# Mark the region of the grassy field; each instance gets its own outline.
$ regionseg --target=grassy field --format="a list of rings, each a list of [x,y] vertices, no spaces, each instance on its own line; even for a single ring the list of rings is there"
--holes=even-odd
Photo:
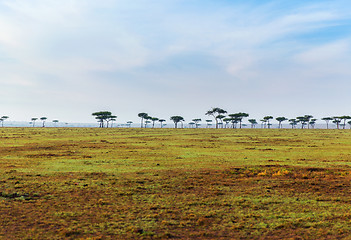
[[[100,129],[63,128],[2,128],[0,135],[0,239],[165,239],[169,238],[192,239],[350,239],[351,231],[351,130],[295,130],[261,129]]]

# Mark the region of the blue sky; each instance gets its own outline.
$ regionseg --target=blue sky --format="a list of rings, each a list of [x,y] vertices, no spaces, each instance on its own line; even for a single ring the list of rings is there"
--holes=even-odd
[[[289,0],[272,1],[186,0],[119,0],[30,0],[0,0],[0,83],[1,88],[0,115],[9,115],[11,120],[26,121],[33,117],[45,116],[67,122],[95,122],[90,113],[101,110],[109,110],[118,115],[118,123],[124,123],[130,120],[138,122],[138,112],[146,112],[153,116],[168,119],[172,115],[182,115],[187,120],[194,118],[205,118],[204,113],[212,107],[221,107],[232,113],[241,111],[248,112],[251,117],[259,119],[267,115],[293,117],[310,113],[318,118],[337,115],[351,115],[347,105],[351,100],[351,6],[348,1],[340,0],[327,1]]]

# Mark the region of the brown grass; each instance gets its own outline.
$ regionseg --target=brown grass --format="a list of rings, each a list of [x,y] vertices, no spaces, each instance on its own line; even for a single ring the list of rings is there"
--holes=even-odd
[[[345,239],[351,234],[350,167],[351,132],[319,130],[302,131],[296,130],[266,130],[196,129],[190,130],[150,129],[5,129],[1,131],[0,156],[0,238],[5,239],[228,239]]]

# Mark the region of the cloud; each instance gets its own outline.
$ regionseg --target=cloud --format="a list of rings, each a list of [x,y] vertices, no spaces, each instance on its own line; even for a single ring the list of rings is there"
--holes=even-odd
[[[147,51],[137,39],[116,22],[109,23],[102,19],[96,18],[90,19],[90,13],[96,4],[81,4],[76,1],[42,1],[38,0],[29,2],[17,0],[18,1],[5,1],[5,5],[10,9],[7,13],[7,17],[0,19],[0,25],[5,27],[1,38],[8,54],[17,60],[41,71],[47,70],[48,71],[57,68],[57,72],[70,68],[75,65],[75,71],[104,70],[126,69],[138,66],[144,63]],[[98,4],[100,8],[105,5]]]
[[[328,43],[320,46],[313,47],[304,52],[300,53],[296,56],[296,61],[306,64],[315,63],[322,63],[326,61],[341,61],[345,60],[345,57],[349,56],[351,43],[351,39],[342,39],[344,40],[339,40],[335,42]]]
[[[155,101],[160,112],[181,111],[185,106],[190,106],[185,112],[190,115],[193,110],[189,103],[199,98],[199,108],[224,104],[229,107],[241,99],[251,99],[245,103],[248,108],[257,101],[279,107],[270,95],[292,97],[300,94],[307,95],[300,85],[309,86],[321,82],[327,82],[336,77],[347,80],[350,76],[350,36],[346,33],[350,23],[346,1],[307,1],[296,3],[277,1],[249,1],[242,3],[223,1],[187,1],[183,0],[155,1],[138,0],[133,2],[124,0],[83,1],[75,0],[32,0],[1,0],[0,5],[0,67],[3,77],[0,83],[24,106],[39,104],[37,109],[55,106],[63,115],[66,108],[65,100],[84,110],[80,112],[81,119],[90,119],[84,117],[89,108],[121,108],[129,120],[138,109],[154,108]],[[340,35],[331,34],[338,27]],[[115,101],[124,105],[114,107]],[[316,91],[326,91],[317,86]]]
[[[300,81],[304,81],[308,80],[311,84],[319,85],[323,84],[328,86],[328,89],[324,89],[324,91],[333,92],[337,93],[337,86],[342,85],[348,88],[349,84],[348,83],[351,75],[351,71],[349,67],[351,63],[350,50],[351,42],[348,38],[347,39],[339,40],[307,49],[295,55],[292,59],[296,68],[299,70]]]

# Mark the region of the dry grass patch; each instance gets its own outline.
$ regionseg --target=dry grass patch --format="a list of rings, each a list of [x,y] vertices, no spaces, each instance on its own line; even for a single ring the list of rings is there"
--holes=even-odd
[[[0,157],[0,236],[5,239],[157,239],[174,238],[211,239],[215,238],[230,239],[278,239],[285,238],[308,239],[343,238],[351,235],[351,202],[349,198],[351,191],[350,157],[351,133],[336,131],[316,130],[304,131],[280,130],[182,129],[67,129],[5,129],[1,130]]]

